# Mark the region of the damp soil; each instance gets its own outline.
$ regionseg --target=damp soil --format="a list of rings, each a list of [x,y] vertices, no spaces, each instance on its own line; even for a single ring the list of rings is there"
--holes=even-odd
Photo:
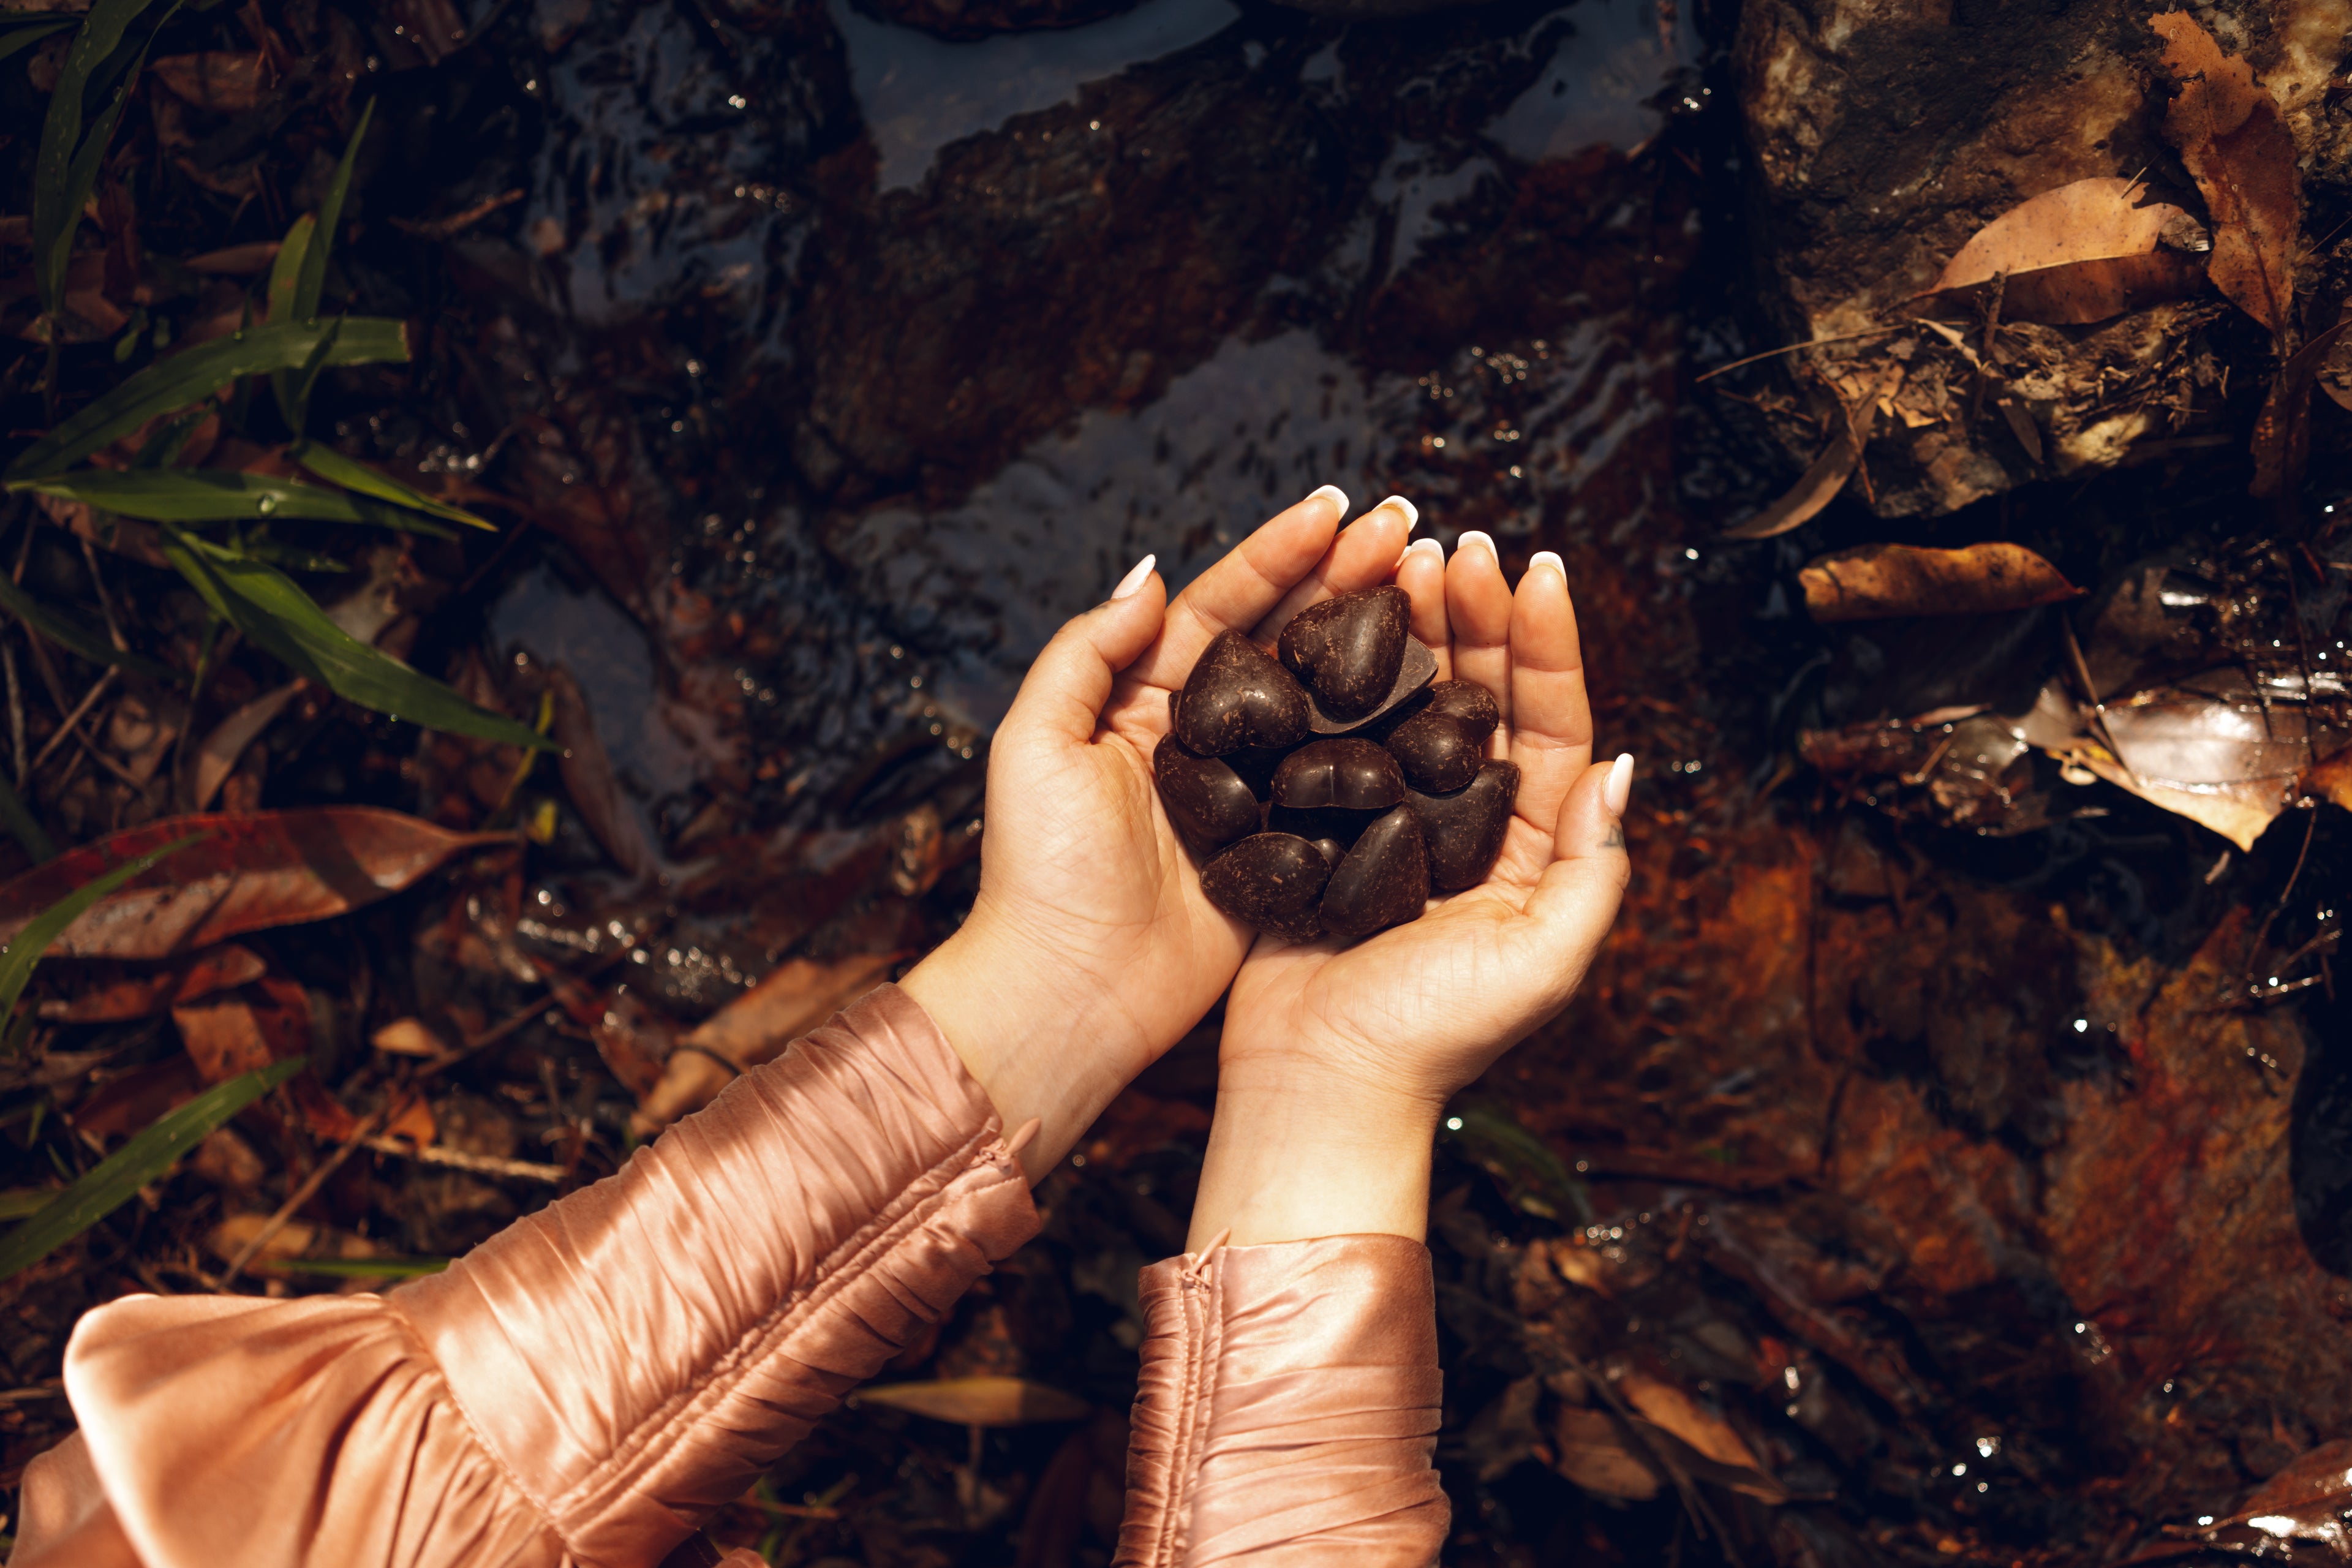
[[[504,1],[271,16],[351,68],[278,102],[134,136],[146,244],[180,257],[278,236],[340,150],[353,93],[377,99],[340,279],[357,310],[415,324],[415,365],[340,374],[319,396],[346,451],[464,487],[503,531],[414,549],[424,611],[411,659],[515,715],[574,689],[607,765],[533,775],[529,848],[463,862],[360,917],[271,937],[266,957],[331,1005],[329,1088],[357,1083],[373,1029],[412,1013],[510,1033],[456,1072],[434,1110],[446,1142],[563,1165],[556,1183],[360,1159],[303,1215],[407,1257],[447,1256],[626,1155],[635,1114],[682,1036],[782,963],[904,965],[970,908],[988,737],[1035,648],[1149,551],[1176,589],[1259,522],[1320,483],[1416,501],[1424,534],[1490,533],[1514,578],[1538,549],[1560,552],[1575,590],[1602,747],[1638,757],[1629,905],[1580,997],[1464,1098],[1441,1141],[1433,1232],[1446,1361],[1443,1465],[1459,1563],[2119,1563],[2196,1550],[2163,1529],[2222,1515],[2281,1465],[2352,1429],[2352,1037],[2327,965],[2352,822],[2332,804],[2284,811],[2251,848],[2035,754],[1983,810],[1804,761],[1806,740],[1968,704],[2026,705],[2065,659],[2059,612],[1822,628],[1804,616],[1795,571],[1822,550],[1889,536],[1856,500],[1773,542],[1718,538],[1792,477],[1751,409],[1699,376],[1773,342],[1745,304],[1752,251],[1721,6],[1522,0],[1370,21],[1229,0],[1097,6]],[[1118,1103],[1039,1193],[1046,1230],[886,1374],[894,1382],[1006,1373],[1078,1394],[1091,1418],[978,1431],[872,1406],[835,1415],[710,1532],[782,1565],[1107,1563],[1139,1333],[1134,1269],[1180,1247],[1214,1089],[1213,1017]],[[1908,542],[2021,542],[2087,587],[2159,556],[2273,610],[2301,566],[2231,456],[2202,447],[1905,525]],[[318,1147],[290,1124],[251,1180],[184,1173],[149,1218],[115,1223],[9,1296],[6,1479],[67,1427],[44,1387],[75,1312],[128,1289],[198,1289],[208,1226],[276,1206]],[[490,751],[328,704],[266,743],[226,799],[251,808],[381,804],[457,828],[515,821],[513,790]],[[59,1111],[176,1049],[167,1028],[52,1042],[115,1053],[60,1090]],[[129,795],[38,803],[70,841],[160,813]],[[2341,633],[2307,571],[2292,621],[2321,648]],[[118,564],[125,603],[167,619],[169,584]],[[15,159],[38,131],[21,81],[5,105]],[[13,423],[40,424],[32,368],[10,373]],[[532,960],[578,993],[538,1017]],[[233,666],[211,700],[226,711],[268,679]],[[77,557],[47,542],[32,558],[69,593]],[[226,18],[185,47],[251,48]]]

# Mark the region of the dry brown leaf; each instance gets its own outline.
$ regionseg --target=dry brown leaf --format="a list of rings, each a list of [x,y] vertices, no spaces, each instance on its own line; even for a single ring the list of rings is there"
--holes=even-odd
[[[268,967],[259,956],[243,946],[228,944],[180,959],[160,968],[132,967],[112,962],[83,965],[73,973],[73,995],[42,1002],[38,1012],[43,1018],[73,1023],[119,1022],[152,1016],[261,977]]]
[[[1565,1405],[1559,1414],[1554,1427],[1555,1468],[1574,1484],[1593,1495],[1633,1501],[1647,1500],[1659,1495],[1666,1481],[1651,1462],[1630,1447],[1618,1425],[1604,1412]]]
[[[1750,1470],[1761,1468],[1744,1439],[1719,1415],[1708,1410],[1682,1388],[1636,1371],[1628,1371],[1621,1375],[1615,1386],[1623,1398],[1649,1422],[1671,1433],[1703,1456],[1720,1464]]]
[[[592,834],[623,871],[640,879],[653,874],[656,860],[628,797],[621,788],[607,752],[596,731],[593,713],[576,681],[567,670],[559,666],[551,671],[549,686],[553,700],[552,736],[562,748],[559,767],[568,795]]]
[[[1996,277],[2003,277],[2001,311],[2004,320],[2064,324],[2087,324],[2195,292],[2205,280],[2200,259],[2159,247],[2168,226],[2189,217],[2179,206],[2158,202],[2140,205],[2145,186],[2118,177],[2098,177],[2072,183],[2024,201],[1979,231],[1946,267],[1922,300],[1939,305],[1979,294]]]
[[[961,1425],[995,1427],[1082,1419],[1092,1408],[1087,1402],[1058,1388],[1009,1376],[980,1376],[869,1387],[849,1395],[847,1404],[882,1405]]]
[[[258,982],[171,1009],[188,1053],[208,1082],[220,1083],[247,1071],[307,1053],[310,1044],[310,1020],[307,1000],[299,985],[285,978],[266,976]]]
[[[2292,493],[2301,483],[2309,455],[2309,421],[2314,386],[2352,327],[2352,317],[2347,317],[2315,336],[2281,365],[2259,414],[2251,447],[2256,473],[2249,491],[2257,498],[2269,499]]]
[[[2042,557],[2019,545],[1989,542],[1951,551],[1887,543],[1859,546],[1820,557],[1799,574],[1808,609],[1816,621],[1824,623],[1903,616],[1999,613],[2066,601],[2082,594]]]
[[[394,1055],[413,1057],[429,1060],[442,1058],[453,1054],[446,1043],[427,1026],[415,1017],[403,1017],[393,1021],[376,1031],[370,1039],[373,1048]]]
[[[273,1261],[314,1258],[362,1259],[381,1256],[377,1245],[364,1237],[299,1220],[289,1220],[260,1245],[255,1261]],[[229,1215],[214,1227],[205,1237],[205,1248],[225,1262],[235,1258],[269,1225],[270,1215],[251,1213]]]
[[[671,1054],[631,1123],[639,1137],[646,1137],[709,1103],[736,1075],[779,1057],[788,1044],[880,984],[904,953],[856,954],[827,964],[797,958],[783,964],[688,1034]]]
[[[2340,1439],[2319,1446],[2289,1462],[2257,1489],[2232,1516],[2192,1528],[2170,1527],[2166,1533],[2204,1540],[2232,1553],[2300,1561],[2293,1542],[2303,1542],[2319,1549],[2309,1554],[2314,1561],[2341,1560],[2352,1511],[2352,1440]]]
[[[1815,516],[1834,499],[1855,471],[1877,418],[1877,393],[1874,393],[1847,413],[1831,443],[1786,495],[1738,526],[1725,531],[1725,539],[1760,540],[1793,531]]]
[[[257,107],[264,89],[267,68],[261,54],[211,51],[154,59],[147,68],[173,95],[193,107],[218,113],[245,113]]]
[[[2163,121],[2165,138],[2177,149],[2204,197],[2215,224],[2208,275],[2220,291],[2277,335],[2286,330],[2292,287],[2290,263],[2299,220],[2299,184],[2295,144],[2276,100],[2241,57],[2225,56],[2211,36],[2187,12],[2168,12],[2153,16],[2150,25],[2165,41],[2162,61],[2179,85]]]
[[[200,811],[208,808],[246,750],[301,691],[307,682],[298,679],[245,703],[214,728],[203,742],[195,760],[192,808]]]

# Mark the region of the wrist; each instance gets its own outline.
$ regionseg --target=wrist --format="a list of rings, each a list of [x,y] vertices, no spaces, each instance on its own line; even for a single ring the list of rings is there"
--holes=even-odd
[[[1053,1168],[1125,1084],[1101,1063],[1100,1053],[1076,1053],[1069,1043],[1092,1034],[1064,996],[1038,982],[1052,972],[1034,956],[1013,952],[976,911],[974,918],[918,963],[899,984],[933,1020],[968,1072],[988,1096],[1008,1134],[1035,1118],[1040,1131],[1019,1156],[1033,1184]]]
[[[1388,1234],[1425,1240],[1433,1139],[1443,1105],[1412,1094],[1359,1083],[1312,1063],[1242,1060],[1222,1069],[1216,1110],[1187,1247],[1196,1252],[1225,1230],[1233,1245],[1251,1245],[1358,1234]]]

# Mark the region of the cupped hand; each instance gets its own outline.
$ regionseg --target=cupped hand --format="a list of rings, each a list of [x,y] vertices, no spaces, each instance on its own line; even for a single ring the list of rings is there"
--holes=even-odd
[[[1328,486],[1267,522],[1170,603],[1149,558],[1115,597],[1067,623],[1037,658],[991,746],[980,891],[969,920],[902,983],[932,1016],[1011,1128],[1038,1117],[1042,1129],[1022,1156],[1033,1177],[1051,1168],[1113,1096],[1202,1016],[1233,978],[1249,947],[1250,931],[1210,905],[1156,795],[1150,758],[1169,725],[1169,700],[1211,639],[1227,628],[1255,632],[1328,595],[1389,580],[1405,549],[1414,514],[1402,501],[1385,502],[1340,531],[1347,499]]]
[[[1432,540],[1412,546],[1395,578],[1413,602],[1413,633],[1439,656],[1439,679],[1472,679],[1494,693],[1503,718],[1488,752],[1519,766],[1517,802],[1498,860],[1483,884],[1433,903],[1422,917],[1349,946],[1261,937],[1236,977],[1224,1018],[1217,1115],[1192,1227],[1195,1247],[1227,1228],[1238,1243],[1377,1230],[1418,1237],[1425,1226],[1430,1142],[1446,1100],[1566,1005],[1613,921],[1630,872],[1622,826],[1632,762],[1592,763],[1592,726],[1573,607],[1559,557],[1538,553],[1513,594],[1486,536],[1466,532],[1449,563]]]

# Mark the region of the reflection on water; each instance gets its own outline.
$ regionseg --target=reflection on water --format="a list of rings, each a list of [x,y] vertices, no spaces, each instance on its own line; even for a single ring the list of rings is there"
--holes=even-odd
[[[1662,22],[1658,6],[1641,0],[1587,0],[1570,12],[1570,26],[1538,80],[1486,128],[1486,134],[1515,155],[1528,161],[1568,156],[1598,144],[1631,149],[1656,133],[1664,121],[1654,102],[1671,72],[1698,63],[1699,48],[1693,27]]]

